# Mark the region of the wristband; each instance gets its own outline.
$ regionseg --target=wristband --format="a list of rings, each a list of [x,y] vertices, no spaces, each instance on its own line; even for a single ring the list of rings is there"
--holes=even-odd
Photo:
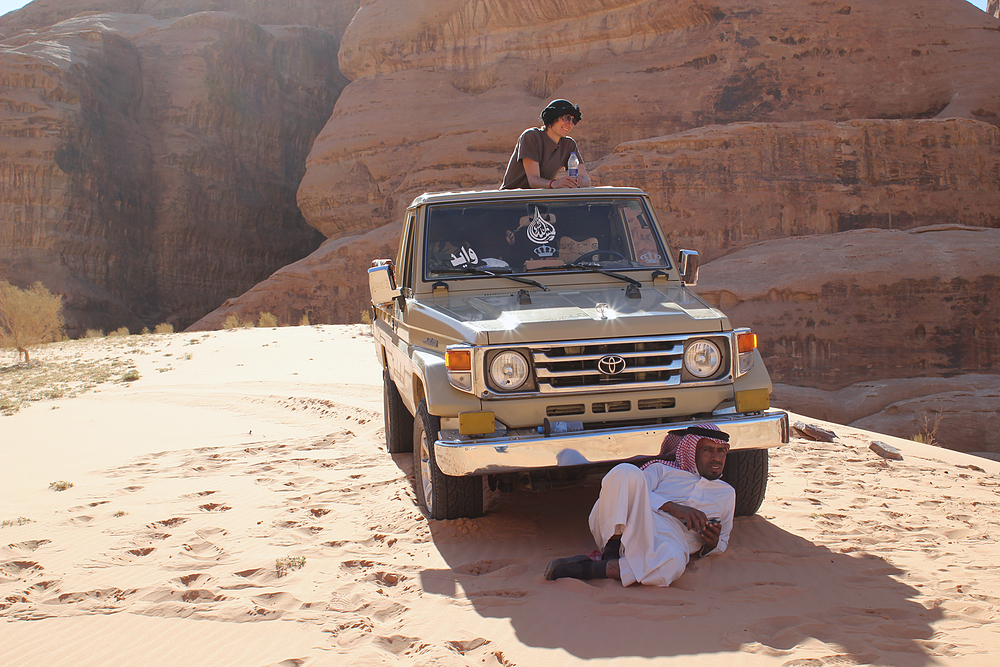
[[[554,179],[551,179],[548,186],[549,189],[552,189],[552,184],[554,181]]]

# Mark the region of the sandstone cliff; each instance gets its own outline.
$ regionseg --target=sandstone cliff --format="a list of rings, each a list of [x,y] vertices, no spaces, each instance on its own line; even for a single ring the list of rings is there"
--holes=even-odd
[[[202,12],[228,12],[247,19],[259,25],[301,25],[321,29],[339,38],[357,11],[360,0],[273,0],[33,0],[29,5],[0,17],[0,33],[8,37],[27,31],[43,30],[68,19],[93,12],[151,16],[158,19],[172,19]]]
[[[1000,33],[994,20],[961,0],[907,3],[876,1],[859,4],[781,0],[774,3],[599,0],[443,0],[401,6],[388,0],[365,1],[341,41],[340,66],[350,81],[310,154],[297,201],[309,223],[334,240],[376,227],[365,239],[392,241],[404,206],[421,191],[492,186],[498,182],[515,138],[551,97],[566,97],[582,103],[585,118],[575,133],[597,184],[635,184],[651,192],[672,242],[720,260],[705,267],[706,281],[727,255],[756,242],[813,234],[817,248],[802,240],[778,256],[765,244],[744,249],[762,256],[739,268],[761,292],[723,299],[735,320],[759,327],[767,363],[777,381],[830,389],[861,381],[901,377],[908,401],[923,395],[914,377],[997,372],[999,362],[995,335],[996,243],[975,243],[975,230],[1000,228],[1000,61]],[[364,306],[364,291],[341,285],[339,302],[323,307],[331,321],[351,321]],[[282,274],[230,304],[230,311],[267,309],[266,293],[284,284]],[[810,253],[833,253],[847,238],[857,251],[848,262],[813,262]],[[779,278],[789,257],[809,268],[805,284]],[[887,268],[881,256],[896,238],[911,252],[892,255],[897,265]],[[908,235],[903,230],[962,224],[967,230]],[[322,261],[349,272],[348,259],[323,250]],[[960,245],[965,268],[953,269],[952,240]],[[312,297],[293,286],[294,302],[305,309]],[[899,422],[897,435],[912,436],[917,429]],[[887,403],[872,411],[904,409]]]
[[[580,101],[585,118],[574,134],[592,164],[627,142],[676,134],[699,127],[743,122],[796,122],[960,117],[1000,125],[1000,87],[996,86],[1000,37],[994,20],[962,0],[908,3],[902,12],[898,3],[882,0],[859,4],[782,0],[766,5],[731,0],[707,5],[683,0],[444,0],[406,5],[405,11],[390,0],[366,1],[343,37],[340,53],[341,68],[351,81],[310,154],[298,201],[307,220],[329,237],[398,220],[401,207],[421,191],[497,184],[519,131],[536,122],[539,109],[554,96]],[[843,195],[843,215],[861,209],[854,190]],[[755,158],[763,168],[776,152],[763,145]],[[886,157],[920,169],[920,155]],[[690,186],[712,175],[691,171],[687,177]],[[713,183],[702,184],[705,193],[715,192]]]
[[[241,293],[276,269],[311,252],[323,238],[305,224],[294,197],[313,139],[327,118],[345,81],[336,66],[339,38],[324,30],[299,26],[262,26],[232,13],[206,12],[159,20],[149,15],[89,14],[35,30],[26,29],[53,13],[62,17],[75,3],[36,2],[5,20],[0,29],[13,36],[0,43],[0,155],[0,276],[21,284],[39,280],[65,295],[71,336],[88,327],[137,329],[167,320],[183,328],[233,294]],[[181,14],[200,3],[175,3],[169,14]]]
[[[753,328],[760,338],[760,349],[774,381],[833,390],[864,380],[1000,371],[1000,301],[995,298],[1000,286],[1000,229],[939,225],[906,231],[871,229],[781,239],[750,245],[702,267],[702,280],[694,290],[727,313],[734,324]]]
[[[705,286],[740,261],[753,290],[714,286],[736,321],[755,322],[776,381],[835,390],[848,383],[963,374],[997,374],[994,243],[1000,197],[1000,32],[997,21],[962,0],[841,2],[805,0],[695,2],[691,0],[339,0],[38,0],[0,21],[3,172],[0,181],[0,272],[21,282],[47,277],[66,287],[81,324],[118,319],[192,321],[227,296],[230,300],[195,326],[218,326],[230,312],[250,318],[267,309],[288,321],[353,322],[367,305],[364,269],[372,257],[391,255],[403,207],[421,191],[495,186],[517,137],[549,99],[565,96],[582,104],[585,118],[575,133],[596,184],[639,185],[651,192],[672,241],[716,260],[705,267]],[[802,282],[768,286],[788,258],[812,251],[832,261],[812,264]],[[317,245],[305,222],[328,238],[313,254],[276,272]],[[912,388],[882,411],[920,403]],[[848,313],[860,360],[850,354],[843,313]],[[886,246],[896,241],[914,253],[896,256]]]
[[[903,230],[868,229],[781,239],[750,245],[702,267],[702,281],[694,290],[727,313],[734,325],[751,327],[759,335],[761,352],[775,385],[774,403],[807,415],[905,437],[932,433],[939,442],[963,451],[1000,453],[997,407],[1000,403],[1000,303],[995,299],[1000,287],[1000,229],[940,225]]]
[[[864,120],[843,122],[807,121],[792,123],[741,123],[701,128],[673,135],[622,144],[597,164],[591,173],[602,183],[632,183],[653,194],[661,222],[675,247],[695,248],[711,260],[749,242],[797,235],[830,234],[856,229],[902,229],[944,223],[1000,228],[1000,128],[983,122],[959,119]]]

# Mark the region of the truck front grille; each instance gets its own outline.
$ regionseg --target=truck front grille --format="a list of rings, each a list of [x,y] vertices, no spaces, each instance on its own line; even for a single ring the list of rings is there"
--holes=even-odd
[[[659,388],[680,384],[685,337],[656,337],[652,338],[606,341],[589,341],[578,344],[571,343],[546,346],[533,345],[532,355],[539,392],[552,393],[593,390]]]

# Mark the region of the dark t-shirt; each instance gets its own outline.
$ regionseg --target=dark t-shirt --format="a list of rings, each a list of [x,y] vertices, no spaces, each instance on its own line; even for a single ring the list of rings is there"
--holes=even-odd
[[[525,189],[530,187],[522,160],[526,158],[539,162],[539,173],[542,178],[553,179],[559,170],[565,166],[571,153],[575,151],[582,164],[584,160],[575,141],[569,137],[561,138],[558,144],[552,141],[543,128],[531,128],[524,131],[520,137],[509,161],[500,189]]]

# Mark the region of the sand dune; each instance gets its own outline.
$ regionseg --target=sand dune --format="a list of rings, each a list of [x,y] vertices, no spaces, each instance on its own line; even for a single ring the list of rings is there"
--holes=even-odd
[[[768,496],[758,516],[737,520],[728,553],[693,563],[671,589],[623,588],[617,582],[543,581],[541,574],[549,559],[593,549],[585,519],[600,487],[597,476],[578,486],[497,496],[483,519],[428,522],[414,505],[409,456],[386,454],[382,429],[380,373],[364,326],[343,326],[180,334],[50,346],[36,355],[42,362],[70,354],[130,356],[140,380],[106,383],[78,397],[36,402],[0,422],[0,556],[0,665],[261,665],[617,665],[662,664],[822,666],[827,665],[987,665],[1000,647],[1000,579],[994,564],[1000,530],[1000,463],[838,426],[835,444],[797,440],[772,453]],[[885,461],[867,448],[874,437],[901,449],[903,461]],[[73,487],[57,493],[48,486],[54,480],[73,481]]]

